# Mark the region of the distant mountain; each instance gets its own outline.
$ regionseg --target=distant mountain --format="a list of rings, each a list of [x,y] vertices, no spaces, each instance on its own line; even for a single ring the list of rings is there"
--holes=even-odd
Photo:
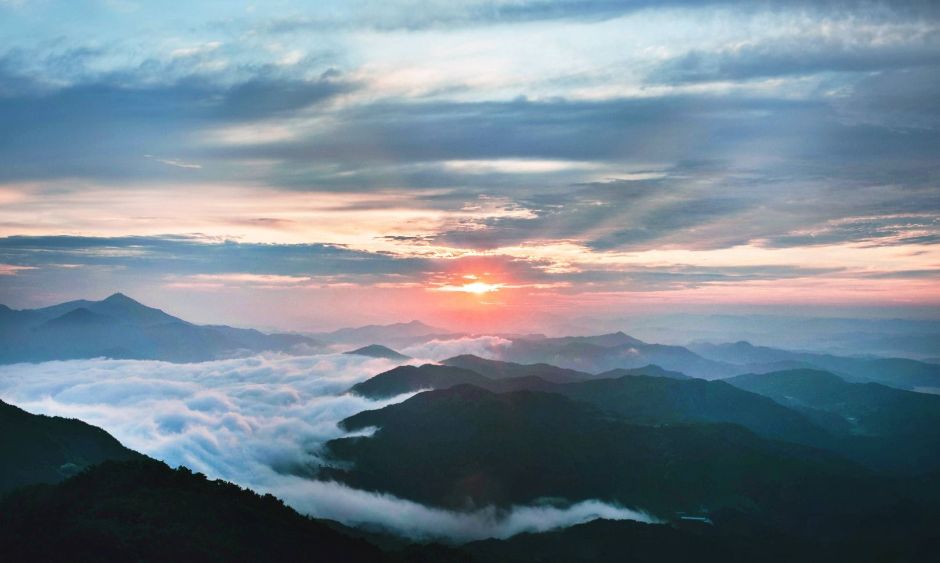
[[[618,368],[597,374],[594,378],[603,379],[615,379],[627,376],[639,376],[660,377],[672,379],[687,380],[692,378],[682,373],[675,371],[666,370],[656,365],[651,364],[643,367],[627,369]]]
[[[375,358],[381,358],[398,361],[404,361],[410,359],[410,357],[402,354],[390,348],[380,345],[373,344],[349,351],[343,353],[349,355],[357,355]]]
[[[443,360],[441,364],[448,366],[457,367],[474,371],[491,379],[502,379],[534,376],[546,381],[554,383],[566,383],[585,380],[597,377],[589,373],[558,367],[544,363],[532,364],[521,364],[481,358],[474,355],[466,354]]]
[[[40,483],[56,483],[79,472],[86,467],[108,460],[125,460],[141,458],[140,454],[126,448],[105,431],[78,420],[32,414],[0,400],[0,495],[17,487]]]
[[[326,451],[339,465],[323,470],[323,477],[340,480],[356,487],[388,492],[420,502],[457,509],[469,506],[524,504],[548,497],[571,500],[599,499],[648,510],[670,519],[679,511],[717,510],[724,507],[746,510],[783,525],[804,527],[810,512],[817,521],[865,512],[870,503],[884,503],[892,497],[879,488],[877,480],[856,466],[821,451],[763,439],[739,426],[720,424],[651,427],[632,424],[557,394],[524,391],[496,394],[467,384],[444,390],[424,392],[401,403],[348,417],[340,424],[349,431],[375,426],[379,429],[370,437],[350,437],[329,441]]]
[[[808,368],[829,371],[853,380],[878,382],[895,388],[919,391],[940,392],[940,365],[903,358],[857,358],[805,352],[796,352],[761,346],[755,346],[745,341],[726,344],[712,344],[702,343],[690,345],[694,351],[710,359],[738,366],[745,373],[759,373]]]
[[[899,390],[876,383],[851,383],[829,372],[803,369],[761,374],[749,374],[727,379],[728,383],[745,390],[764,395],[783,405],[799,410],[832,432],[845,436],[837,442],[842,452],[859,460],[864,460],[881,468],[922,473],[940,468],[940,396]]]
[[[21,490],[0,500],[0,553],[8,561],[266,561],[381,562],[391,559],[377,548],[363,541],[347,537],[321,522],[302,516],[271,495],[262,496],[223,481],[211,481],[184,468],[174,470],[162,463],[147,458],[122,463],[106,462],[57,485]]]
[[[196,325],[140,303],[118,292],[101,301],[78,300],[39,309],[18,311],[3,307],[0,312],[0,363],[28,362],[105,357],[127,359],[150,359],[177,362],[203,361],[266,351],[288,351],[318,349],[321,345],[311,338],[288,334],[265,334],[255,330],[234,328],[225,326]]]
[[[653,364],[668,370],[676,371],[696,377],[712,379],[730,376],[741,372],[737,366],[706,359],[683,347],[646,343],[620,332],[612,334],[555,338],[530,339],[518,338],[503,352],[501,360],[523,363],[544,363],[581,371],[595,373],[621,368],[627,369],[638,368]]]
[[[392,348],[401,348],[431,339],[435,337],[450,338],[458,335],[448,330],[431,326],[416,320],[405,323],[397,323],[385,325],[369,325],[361,327],[345,328],[327,333],[320,333],[313,335],[316,339],[334,343],[361,345],[378,344]]]

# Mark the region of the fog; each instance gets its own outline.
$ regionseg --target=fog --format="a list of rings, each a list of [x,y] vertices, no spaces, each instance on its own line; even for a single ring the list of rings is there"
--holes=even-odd
[[[380,526],[413,538],[447,538],[465,540],[508,536],[525,531],[539,531],[600,518],[651,520],[643,513],[593,500],[566,507],[543,505],[516,507],[507,512],[486,508],[473,512],[453,512],[435,509],[391,496],[352,489],[337,483],[313,480],[312,476],[321,459],[323,443],[344,434],[336,422],[355,413],[408,399],[411,393],[379,402],[343,393],[352,385],[399,364],[390,360],[340,354],[302,356],[267,355],[191,364],[97,359],[0,366],[0,398],[30,412],[77,418],[107,430],[125,445],[174,466],[179,465],[262,492],[272,492],[303,513],[348,523]],[[406,350],[417,358],[407,363],[424,363],[458,353],[501,345],[498,338],[489,337],[435,343]]]
[[[435,362],[459,355],[470,354],[485,358],[494,359],[500,358],[502,353],[512,344],[510,340],[496,336],[470,336],[452,339],[442,340],[436,339],[410,346],[401,350],[402,353],[415,358],[432,358]]]

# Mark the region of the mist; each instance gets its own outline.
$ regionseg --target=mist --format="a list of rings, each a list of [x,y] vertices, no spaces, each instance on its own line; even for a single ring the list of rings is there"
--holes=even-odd
[[[372,493],[312,478],[322,461],[323,443],[346,434],[336,424],[346,416],[406,400],[412,393],[377,402],[344,392],[353,385],[400,363],[388,360],[341,354],[301,356],[270,355],[188,364],[147,361],[95,359],[0,366],[0,398],[30,412],[76,418],[105,429],[128,447],[175,466],[184,465],[211,478],[224,479],[259,492],[275,494],[300,512],[349,524],[377,526],[414,539],[445,539],[464,541],[494,537],[503,538],[525,531],[542,531],[601,518],[652,521],[648,514],[598,501],[587,501],[567,506],[540,504],[503,510],[487,507],[467,513],[436,509],[390,495]],[[439,341],[408,349],[409,354],[421,356],[406,363],[424,363],[456,353],[480,352],[503,345],[495,336],[449,342]]]

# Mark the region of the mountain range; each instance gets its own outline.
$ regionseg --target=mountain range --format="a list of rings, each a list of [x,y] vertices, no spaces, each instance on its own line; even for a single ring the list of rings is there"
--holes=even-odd
[[[99,301],[77,300],[39,309],[15,310],[0,305],[0,363],[33,362],[104,357],[120,359],[159,360],[174,362],[191,362],[212,360],[267,351],[290,352],[311,352],[321,348],[321,344],[312,338],[293,334],[266,334],[255,330],[212,325],[197,325],[144,305],[119,292]]]
[[[350,416],[340,423],[348,432],[376,428],[373,434],[343,437],[327,443],[318,477],[451,510],[496,506],[498,511],[526,503],[553,507],[591,499],[647,510],[659,523],[596,521],[544,533],[447,545],[420,543],[301,516],[276,499],[154,461],[124,447],[104,431],[76,420],[34,415],[0,402],[0,551],[16,560],[191,560],[456,561],[477,562],[612,561],[628,553],[636,561],[881,561],[921,561],[940,544],[934,523],[940,514],[940,397],[849,380],[816,369],[742,375],[723,381],[696,380],[655,366],[595,374],[546,365],[499,362],[464,355],[445,361],[445,365],[401,366],[354,386],[352,392],[379,397],[428,389],[400,403]]]
[[[179,362],[193,362],[227,358],[269,351],[288,353],[311,353],[346,344],[360,345],[349,353],[404,362],[409,357],[393,350],[437,339],[444,340],[466,336],[417,321],[342,329],[313,336],[275,333],[217,325],[197,325],[140,303],[118,292],[101,301],[77,300],[38,309],[16,310],[0,305],[0,363],[31,362],[101,357]],[[881,383],[895,388],[925,392],[940,392],[940,364],[903,358],[849,357],[755,346],[745,341],[724,344],[696,343],[688,347],[648,343],[619,331],[602,335],[550,338],[539,335],[501,335],[511,343],[493,357],[507,373],[499,376],[482,358],[456,357],[443,361],[447,365],[471,369],[497,379],[526,370],[549,382],[560,383],[590,376],[615,377],[618,370],[647,370],[652,364],[676,377],[719,379],[750,373],[763,373],[802,368],[826,370],[852,381]]]
[[[689,347],[673,345],[650,344],[620,332],[595,336],[579,336],[555,338],[515,338],[498,359],[525,364],[544,363],[584,372],[599,373],[616,369],[641,368],[651,364],[689,376],[706,379],[719,379],[750,373],[765,373],[789,369],[808,368],[829,371],[851,380],[877,382],[895,388],[925,392],[940,392],[940,364],[901,358],[850,357],[784,350],[753,345],[744,341],[726,344],[697,343]]]

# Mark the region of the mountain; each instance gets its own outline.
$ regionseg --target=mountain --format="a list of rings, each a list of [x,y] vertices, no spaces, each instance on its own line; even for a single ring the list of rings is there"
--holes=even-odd
[[[347,537],[323,523],[302,516],[271,495],[262,496],[223,481],[211,481],[184,468],[172,469],[160,462],[148,459],[122,462],[105,462],[57,485],[22,489],[0,500],[0,553],[9,561],[259,561],[381,562],[390,559],[377,548],[363,541]]]
[[[204,361],[266,351],[288,352],[320,348],[320,344],[311,338],[288,334],[265,334],[255,330],[222,326],[196,325],[140,303],[119,292],[101,301],[77,300],[40,309],[17,311],[4,307],[0,312],[0,363],[30,362],[105,357],[127,359],[146,359],[182,362]]]
[[[385,492],[429,504],[458,510],[470,506],[526,504],[545,498],[577,500],[598,499],[647,510],[669,520],[679,512],[717,511],[723,507],[744,510],[782,526],[803,528],[810,513],[816,522],[852,517],[893,498],[880,487],[877,479],[859,467],[818,450],[761,438],[737,425],[705,424],[649,427],[635,425],[557,394],[525,391],[497,394],[465,384],[448,389],[421,393],[401,403],[348,417],[340,425],[350,431],[376,426],[378,430],[369,437],[345,437],[327,442],[327,453],[336,465],[323,469],[321,477],[338,480],[356,487]]]
[[[532,339],[518,338],[502,353],[502,360],[523,363],[544,363],[586,372],[595,373],[621,368],[630,369],[654,364],[666,369],[706,379],[720,378],[740,373],[740,369],[733,365],[704,358],[684,347],[646,343],[621,332],[603,335]]]
[[[595,378],[593,374],[558,367],[544,363],[532,364],[521,364],[481,358],[475,355],[465,354],[442,360],[441,365],[456,367],[474,371],[491,379],[502,379],[534,376],[546,381],[554,383],[566,383]]]
[[[801,411],[843,438],[839,441],[842,451],[858,459],[866,460],[883,468],[921,473],[940,468],[940,396],[900,390],[876,383],[858,383],[848,382],[829,372],[803,369],[760,374],[748,374],[728,379],[728,383],[751,392],[767,396],[781,404]]]
[[[357,355],[375,358],[381,358],[398,361],[404,361],[410,359],[410,357],[402,354],[390,348],[381,345],[373,344],[349,351],[343,353],[349,355]]]
[[[478,367],[483,373],[449,365],[400,366],[353,386],[352,392],[373,399],[382,399],[409,392],[434,389],[446,389],[467,383],[496,393],[525,390],[557,393],[616,415],[634,424],[654,425],[719,422],[739,424],[763,436],[813,446],[829,446],[833,436],[802,414],[779,404],[773,400],[735,387],[724,382],[660,376],[666,371],[654,366],[632,370],[613,370],[611,374],[628,373],[614,378],[602,378],[545,365],[525,365],[481,359],[474,356],[460,356],[444,362]]]
[[[729,423],[738,424],[764,437],[819,447],[829,446],[833,440],[832,435],[805,416],[770,399],[735,387],[722,381],[708,381],[697,379],[678,379],[637,375],[629,375],[614,379],[600,379],[562,386],[558,391],[571,399],[587,403],[635,424],[652,425],[702,423]]]
[[[540,533],[525,533],[503,540],[487,540],[472,542],[460,547],[461,551],[471,554],[473,561],[480,563],[531,563],[553,561],[563,561],[567,563],[607,563],[611,561],[627,560],[633,563],[657,563],[703,561],[707,562],[740,563],[747,561],[783,562],[794,560],[789,558],[795,550],[751,550],[749,545],[725,540],[710,530],[687,531],[668,525],[645,524],[632,521],[616,521],[599,519],[567,528]],[[630,559],[623,559],[628,552]]]
[[[651,364],[643,367],[626,369],[624,368],[618,368],[597,374],[596,378],[601,379],[614,379],[626,376],[641,376],[660,377],[672,379],[687,380],[692,378],[682,373],[674,371],[666,370],[656,365]]]
[[[920,391],[940,391],[940,365],[904,358],[867,358],[847,357],[816,353],[788,351],[764,346],[755,346],[745,341],[726,344],[714,344],[702,343],[691,345],[694,351],[709,359],[737,365],[746,373],[758,373],[807,368],[830,371],[851,380],[875,382],[901,389]]]
[[[361,327],[345,328],[327,333],[320,333],[313,335],[316,339],[334,343],[369,345],[378,344],[392,348],[399,348],[426,341],[435,337],[448,338],[460,336],[448,330],[431,326],[416,320],[405,323],[397,323],[385,325],[369,325]]]
[[[84,468],[108,460],[124,460],[140,458],[140,454],[126,448],[105,431],[78,420],[32,414],[0,400],[0,495],[17,487],[39,483],[56,483],[80,471]]]
[[[352,387],[349,392],[375,400],[389,398],[402,394],[421,390],[445,388],[463,384],[470,384],[486,387],[492,384],[491,380],[473,371],[455,367],[427,364],[420,366],[405,365],[397,367],[377,375]]]

